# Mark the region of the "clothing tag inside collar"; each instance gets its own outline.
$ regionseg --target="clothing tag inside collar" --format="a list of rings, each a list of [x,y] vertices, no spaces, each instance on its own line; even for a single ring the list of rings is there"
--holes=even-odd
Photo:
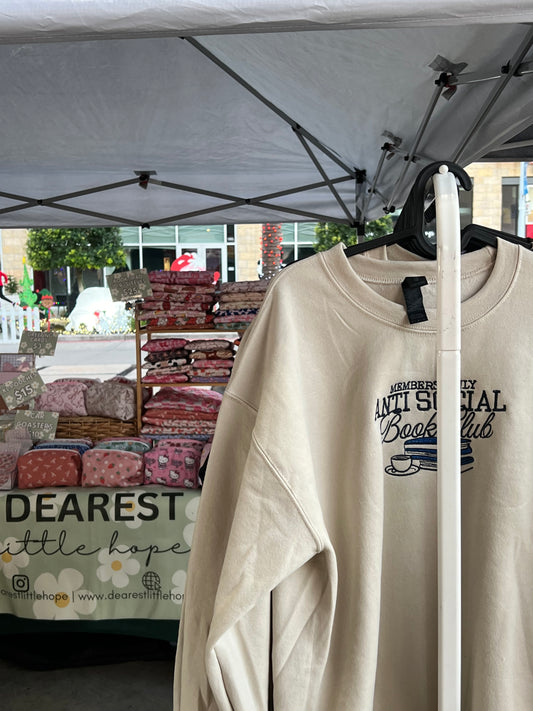
[[[410,323],[413,324],[423,322],[429,320],[424,307],[421,287],[428,284],[426,277],[420,276],[418,277],[406,277],[401,284],[406,306],[407,314]]]

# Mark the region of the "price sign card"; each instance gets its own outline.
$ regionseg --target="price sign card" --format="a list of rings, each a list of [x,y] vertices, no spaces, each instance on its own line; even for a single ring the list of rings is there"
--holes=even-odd
[[[25,330],[22,334],[19,345],[18,353],[31,353],[42,356],[54,356],[58,338],[58,333],[34,331],[34,332]]]
[[[1,384],[0,385],[0,395],[3,399],[8,409],[13,409],[36,397],[47,389],[41,377],[35,369],[31,369],[22,373],[13,379]]]
[[[113,301],[126,301],[151,296],[153,292],[151,287],[146,268],[108,275],[107,282],[111,295]]]
[[[21,410],[16,412],[14,427],[21,426],[26,427],[33,441],[46,440],[54,440],[58,422],[59,413],[53,412],[26,410]]]

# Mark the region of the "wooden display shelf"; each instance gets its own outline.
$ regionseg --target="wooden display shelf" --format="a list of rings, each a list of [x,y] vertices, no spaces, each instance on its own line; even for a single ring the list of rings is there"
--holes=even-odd
[[[199,333],[214,333],[223,331],[229,333],[234,333],[239,332],[235,329],[222,329],[214,325],[208,328],[196,327],[197,328],[189,327],[156,327],[140,326],[139,324],[139,331],[141,334],[154,333],[188,333],[192,334]]]
[[[192,340],[204,337],[227,339],[228,335],[236,333],[239,338],[246,330],[223,328],[213,325],[208,328],[176,327],[150,327],[143,325],[136,318],[136,354],[137,388],[137,427],[139,432],[142,426],[142,415],[143,401],[142,392],[144,388],[173,387],[226,387],[230,380],[210,382],[196,382],[192,381],[182,382],[163,381],[156,383],[143,381],[142,373],[141,342],[144,337],[148,342],[154,334],[162,335],[166,334],[170,338],[178,334],[190,335]]]
[[[224,381],[202,382],[195,381],[179,382],[168,381],[157,383],[147,382],[141,381],[141,386],[146,388],[161,387],[194,387],[214,387],[227,386],[229,380]]]
[[[237,334],[241,337],[246,329],[223,328],[215,326],[211,328],[177,328],[161,327],[155,328],[144,326],[139,326],[138,331],[140,335],[150,336],[154,334],[187,334],[196,336],[202,334],[216,334],[221,337],[227,334]]]

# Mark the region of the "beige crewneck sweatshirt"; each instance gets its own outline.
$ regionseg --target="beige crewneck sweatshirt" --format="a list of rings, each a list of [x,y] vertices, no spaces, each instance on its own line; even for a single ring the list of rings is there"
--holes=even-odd
[[[176,661],[174,711],[437,711],[437,647],[435,263],[402,257],[402,250],[368,252],[348,260],[340,245],[285,269],[272,283],[259,315],[245,335],[219,417],[191,553]],[[533,448],[528,431],[533,397],[531,376],[533,255],[524,249],[502,241],[496,250],[485,248],[462,257],[462,415],[461,430],[463,570],[463,711],[525,711],[533,707]],[[429,321],[409,325],[399,285],[406,276],[425,275],[429,283],[421,289]]]

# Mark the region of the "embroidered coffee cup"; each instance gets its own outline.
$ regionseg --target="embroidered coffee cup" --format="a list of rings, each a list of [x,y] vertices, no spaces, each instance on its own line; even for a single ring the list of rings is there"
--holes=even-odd
[[[399,455],[395,455],[391,457],[391,465],[393,469],[399,472],[404,472],[408,471],[411,467],[412,463],[412,458],[408,455],[401,454]]]

